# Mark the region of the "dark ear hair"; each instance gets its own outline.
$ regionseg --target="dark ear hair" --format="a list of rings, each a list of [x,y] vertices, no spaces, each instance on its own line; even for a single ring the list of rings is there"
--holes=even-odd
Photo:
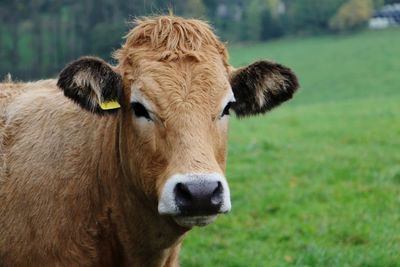
[[[236,101],[235,103],[232,103],[232,109],[234,110],[238,117],[249,116],[267,112],[268,111],[285,101],[291,98],[299,86],[298,80],[295,74],[288,68],[282,65],[266,61],[258,61],[246,67],[234,71],[230,80],[231,85]]]
[[[121,76],[114,71],[109,64],[99,58],[89,57],[83,57],[71,63],[64,68],[60,74],[57,84],[64,92],[64,95],[68,97],[85,109],[98,114],[105,114],[114,111],[119,106],[123,85]]]

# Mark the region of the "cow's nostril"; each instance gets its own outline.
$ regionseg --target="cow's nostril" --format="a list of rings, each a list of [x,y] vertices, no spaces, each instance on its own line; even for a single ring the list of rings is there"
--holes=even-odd
[[[178,183],[175,188],[175,197],[178,202],[179,202],[178,205],[189,205],[192,199],[192,195],[188,186],[183,183]]]
[[[222,195],[223,191],[223,187],[221,183],[222,182],[218,182],[217,186],[213,192],[211,198],[211,203],[214,205],[219,205],[221,204],[223,200]]]

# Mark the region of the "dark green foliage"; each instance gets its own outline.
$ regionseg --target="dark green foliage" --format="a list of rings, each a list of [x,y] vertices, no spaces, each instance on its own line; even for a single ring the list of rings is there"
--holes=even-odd
[[[331,32],[330,23],[337,13],[340,7],[350,0],[228,0],[128,0],[83,0],[79,1],[65,0],[52,1],[48,0],[20,0],[16,1],[6,0],[0,0],[0,78],[10,71],[15,78],[24,80],[56,76],[65,64],[83,55],[95,55],[110,61],[110,53],[118,48],[123,41],[122,37],[130,29],[131,24],[127,23],[137,16],[167,14],[171,12],[176,15],[198,18],[207,20],[211,23],[222,40],[232,42],[269,40],[287,35],[317,34]],[[392,3],[400,1],[380,0],[373,0],[374,7],[378,7],[386,3]]]
[[[128,22],[135,16],[154,14],[164,14],[168,12],[168,8],[172,8],[176,14],[183,14],[185,10],[197,10],[188,3],[183,0],[178,0],[169,2],[158,0],[143,1],[139,0],[124,1],[120,0],[84,0],[80,1],[62,0],[57,1],[41,0],[29,1],[25,0],[13,1],[2,0],[0,4],[0,76],[3,76],[10,71],[16,79],[31,79],[56,76],[66,63],[83,55],[96,55],[109,60],[111,52],[119,47],[123,37],[130,27]]]
[[[283,20],[281,19],[274,18],[268,10],[264,10],[261,14],[261,23],[262,27],[260,35],[260,40],[264,41],[266,40],[280,37],[285,34],[285,30],[283,22]]]
[[[339,7],[347,0],[327,0],[323,1],[317,0],[303,0],[301,1],[290,1],[289,8],[289,27],[292,32],[304,33],[304,34],[325,32],[329,31],[329,22],[331,17],[334,16]]]

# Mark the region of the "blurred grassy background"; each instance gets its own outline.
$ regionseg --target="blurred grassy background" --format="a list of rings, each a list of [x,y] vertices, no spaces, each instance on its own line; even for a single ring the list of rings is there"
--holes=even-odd
[[[287,39],[251,46],[231,47],[231,60],[237,67],[259,58],[268,58],[292,67],[299,76],[302,88],[292,101],[265,116],[242,120],[232,119],[229,146],[228,178],[230,183],[234,208],[231,214],[219,218],[215,224],[192,231],[184,242],[182,256],[182,266],[198,267],[203,266],[330,266],[389,267],[400,266],[400,45],[400,28],[377,32],[364,32],[349,36],[333,37],[315,37],[304,39]]]

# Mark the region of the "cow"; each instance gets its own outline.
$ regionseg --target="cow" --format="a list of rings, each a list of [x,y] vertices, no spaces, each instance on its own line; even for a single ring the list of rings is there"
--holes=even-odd
[[[263,114],[292,97],[299,86],[298,79],[291,69],[271,61],[261,60],[240,68],[235,68],[228,63],[227,49],[206,22],[172,16],[158,16],[138,19],[135,27],[129,32],[120,48],[113,54],[117,64],[111,65],[97,57],[83,57],[67,65],[56,79],[22,83],[8,81],[0,84],[0,266],[129,266],[164,267],[179,266],[178,256],[183,238],[191,228],[212,223],[218,215],[229,212],[231,208],[230,193],[225,176],[229,114],[233,112],[240,118]]]

